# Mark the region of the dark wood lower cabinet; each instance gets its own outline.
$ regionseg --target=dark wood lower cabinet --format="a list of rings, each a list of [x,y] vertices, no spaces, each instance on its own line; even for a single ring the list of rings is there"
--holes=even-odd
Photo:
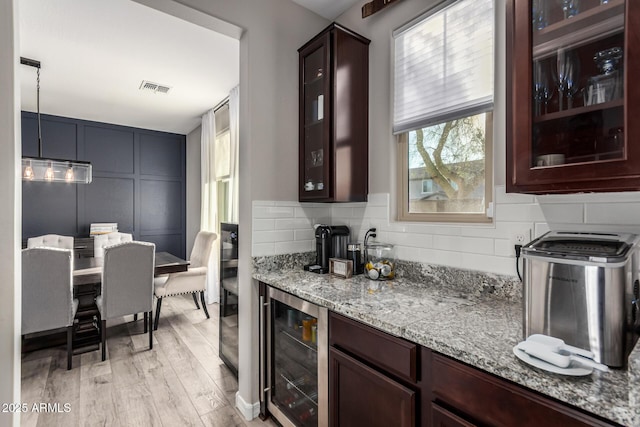
[[[470,426],[474,425],[504,427],[565,427],[610,426],[614,425],[520,386],[481,371],[439,354],[433,354],[431,366],[429,367],[432,390],[432,419],[435,426]],[[465,420],[468,424],[455,424],[455,420]],[[456,418],[446,418],[446,414],[454,414]],[[444,415],[442,409],[445,405],[448,409]]]
[[[447,410],[434,403],[431,403],[432,423],[431,422],[432,427],[475,427],[476,425],[469,422]]]
[[[331,427],[402,427],[409,426],[432,427],[555,427],[618,426],[613,423],[516,384],[432,351],[402,338],[396,337],[349,318],[329,312],[329,417]]]
[[[403,427],[412,427],[416,425],[416,392],[406,387],[383,374],[331,346],[329,354],[330,372],[330,426],[336,426],[349,427],[353,426],[384,427],[394,426]]]

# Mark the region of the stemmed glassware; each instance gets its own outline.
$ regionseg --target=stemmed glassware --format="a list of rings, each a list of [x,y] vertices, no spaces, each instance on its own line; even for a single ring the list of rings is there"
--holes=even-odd
[[[541,30],[548,25],[547,18],[547,0],[532,0],[532,22],[533,28],[537,30]]]
[[[535,111],[535,115],[539,115],[542,114],[541,106],[544,104],[544,114],[548,113],[548,102],[553,95],[553,91],[548,72],[541,61],[536,61],[534,64],[534,68],[533,72],[534,76],[534,89]]]
[[[567,98],[567,108],[570,109],[573,107],[573,99],[579,88],[580,63],[577,55],[575,51],[571,51],[566,53],[564,57],[565,87]]]
[[[579,0],[562,0],[562,9],[564,13],[564,18],[566,19],[575,16],[579,13]]]
[[[559,49],[557,55],[557,82],[559,94],[558,105],[558,110],[563,111],[563,101],[564,95],[566,92],[567,100],[567,108],[572,108],[573,98],[579,89],[578,85],[579,73],[579,59],[574,51],[567,52],[563,49]]]

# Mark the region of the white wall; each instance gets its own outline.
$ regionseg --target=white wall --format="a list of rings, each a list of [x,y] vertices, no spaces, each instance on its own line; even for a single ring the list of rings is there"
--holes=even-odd
[[[0,198],[3,202],[0,207],[0,268],[2,279],[0,285],[0,403],[20,402],[20,349],[21,309],[20,305],[21,285],[20,279],[21,273],[20,237],[21,217],[21,194],[18,165],[21,152],[19,137],[20,133],[19,108],[19,88],[16,76],[19,62],[17,28],[18,19],[17,2],[12,0],[0,0],[0,184]],[[0,426],[18,426],[20,419],[19,414],[0,412]]]
[[[186,136],[186,234],[186,252],[189,257],[196,235],[200,229],[201,205],[201,126],[199,126]]]
[[[204,13],[241,28],[240,47],[240,168],[239,293],[239,393],[237,404],[247,419],[256,416],[258,408],[258,354],[255,344],[258,340],[257,318],[258,306],[257,288],[251,277],[251,232],[243,232],[252,228],[252,201],[261,199],[276,200],[293,200],[297,198],[298,144],[297,122],[298,108],[298,58],[297,49],[328,24],[326,20],[287,0],[201,0],[161,1],[137,0],[142,3],[193,21],[193,10]],[[192,9],[186,17],[183,10],[185,6]]]

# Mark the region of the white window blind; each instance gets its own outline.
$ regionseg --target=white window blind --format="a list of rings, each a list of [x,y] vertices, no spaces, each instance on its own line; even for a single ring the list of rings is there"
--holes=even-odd
[[[395,134],[480,113],[493,108],[494,28],[494,0],[458,0],[447,3],[436,11],[431,11],[394,32],[395,57],[394,66],[394,117],[393,130]]]

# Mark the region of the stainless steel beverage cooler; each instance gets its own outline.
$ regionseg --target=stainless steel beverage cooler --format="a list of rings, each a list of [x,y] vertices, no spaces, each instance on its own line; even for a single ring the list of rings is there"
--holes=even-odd
[[[568,344],[592,351],[595,355],[595,360],[612,367],[623,367],[626,363],[626,358],[637,340],[640,323],[638,308],[639,290],[638,271],[638,236],[630,233],[581,233],[552,231],[526,245],[522,250],[524,262],[523,329],[525,339],[532,334],[544,334],[563,339]]]
[[[260,381],[261,419],[271,415],[283,426],[305,426],[312,427],[328,425],[328,310],[261,283],[260,288],[260,320],[261,324],[260,343]]]
[[[237,275],[238,263],[238,225],[230,223],[221,223],[220,244],[220,304],[219,333],[219,356],[237,378],[238,366],[238,279]]]

